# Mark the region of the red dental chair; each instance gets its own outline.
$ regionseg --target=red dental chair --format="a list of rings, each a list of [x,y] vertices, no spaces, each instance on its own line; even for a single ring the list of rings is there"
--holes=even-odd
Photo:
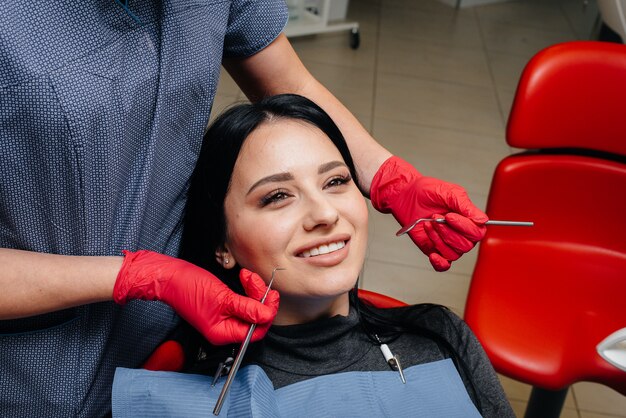
[[[510,146],[526,150],[502,160],[494,173],[486,211],[491,218],[534,221],[532,228],[489,227],[480,248],[468,295],[464,318],[481,341],[496,370],[504,375],[533,386],[525,417],[559,417],[570,384],[582,381],[591,381],[606,385],[626,396],[626,372],[608,362],[598,354],[597,345],[611,334],[626,327],[626,45],[595,42],[570,42],[549,47],[532,58],[522,73],[508,122],[506,139]]]
[[[152,353],[143,366],[144,369],[156,371],[178,371],[182,369],[185,362],[185,353],[181,343],[175,340],[168,340],[163,343]],[[403,302],[385,295],[364,289],[358,289],[358,295],[360,299],[366,303],[379,308],[388,308],[406,306],[407,304]]]

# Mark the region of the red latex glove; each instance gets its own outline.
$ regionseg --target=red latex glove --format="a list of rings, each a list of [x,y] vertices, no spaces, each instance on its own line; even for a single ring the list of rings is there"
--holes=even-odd
[[[422,176],[413,166],[398,157],[392,156],[382,164],[373,179],[370,190],[370,197],[374,208],[383,213],[392,213],[395,218],[403,227],[420,218],[445,217],[447,224],[428,222],[420,223],[409,232],[410,237],[423,253],[427,255],[434,269],[438,271],[444,271],[450,268],[450,263],[472,249],[476,243],[482,239],[486,231],[484,224],[488,219],[486,214],[473,205],[464,189],[460,186],[429,177]]]
[[[257,324],[251,341],[260,340],[268,330],[277,312],[279,301],[278,291],[270,290],[264,304],[259,303],[267,288],[260,276],[248,270],[242,269],[240,273],[240,279],[248,297],[237,294],[212,274],[188,262],[154,252],[141,250],[136,252],[124,251],[125,257],[114,287],[113,296],[115,302],[122,304],[132,299],[159,300],[168,304],[183,318],[198,330],[211,344],[220,345],[243,341],[252,322]]]

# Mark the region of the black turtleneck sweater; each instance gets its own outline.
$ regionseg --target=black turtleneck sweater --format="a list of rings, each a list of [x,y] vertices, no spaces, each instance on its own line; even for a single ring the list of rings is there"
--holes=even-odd
[[[377,343],[370,339],[360,324],[357,312],[352,306],[347,317],[337,316],[306,324],[287,326],[272,326],[263,341],[250,352],[248,360],[261,366],[270,378],[275,389],[318,376],[351,371],[369,371],[390,370]],[[387,343],[393,354],[398,356],[403,368],[452,357],[449,352],[431,339],[424,336],[423,329],[434,331],[450,343],[467,367],[467,374],[462,367],[457,366],[470,397],[484,417],[515,417],[496,375],[479,342],[462,319],[443,307],[420,309],[419,305],[400,308],[375,310],[391,322],[404,325],[410,332],[401,333],[395,340]]]

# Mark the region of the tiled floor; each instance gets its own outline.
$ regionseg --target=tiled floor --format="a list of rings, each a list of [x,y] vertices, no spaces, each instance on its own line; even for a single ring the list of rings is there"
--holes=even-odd
[[[437,0],[351,0],[347,19],[360,22],[361,46],[357,51],[349,49],[347,32],[292,39],[292,43],[309,70],[343,102],[384,146],[412,163],[424,173],[463,185],[477,206],[484,208],[493,170],[498,161],[513,151],[504,142],[505,123],[520,72],[529,58],[541,48],[557,42],[590,38],[597,9],[593,1],[584,9],[582,0],[517,0],[456,10]],[[392,218],[371,210],[370,244],[361,286],[413,303],[428,301],[445,304],[461,315],[476,255],[476,250],[464,256],[447,273],[436,273],[408,238],[395,238],[394,233],[399,227]],[[626,397],[597,384],[579,383],[570,390],[562,417],[574,418],[626,417]],[[505,389],[518,416],[522,416],[530,391],[530,386],[502,377]],[[218,92],[214,114],[230,103],[245,99],[234,82],[224,73]]]

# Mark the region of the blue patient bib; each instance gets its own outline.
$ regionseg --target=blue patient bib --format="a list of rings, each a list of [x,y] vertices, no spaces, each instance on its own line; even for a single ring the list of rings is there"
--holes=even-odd
[[[457,371],[450,359],[410,367],[405,370],[406,384],[402,383],[396,371],[350,372],[321,376],[274,390],[270,380],[261,368],[253,365],[240,369],[235,379],[219,416],[224,417],[404,417],[481,417],[473,404]],[[113,417],[204,417],[211,416],[219,394],[225,382],[224,377],[212,388],[211,377],[167,372],[154,372],[145,370],[117,368],[113,387]]]

